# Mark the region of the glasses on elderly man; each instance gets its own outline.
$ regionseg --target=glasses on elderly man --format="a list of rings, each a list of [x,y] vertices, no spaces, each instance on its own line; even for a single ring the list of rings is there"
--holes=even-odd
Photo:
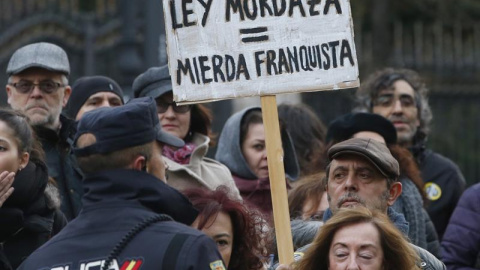
[[[35,86],[39,86],[38,87],[43,93],[50,94],[54,92],[60,87],[64,87],[64,85],[60,84],[60,83],[49,80],[38,82],[40,83],[36,84],[30,81],[22,80],[16,83],[8,84],[16,88],[19,93],[25,94],[29,93],[33,90]]]
[[[172,106],[173,111],[177,113],[185,113],[191,110],[191,105],[178,105],[174,102],[168,102],[161,100],[156,100],[157,108],[157,112],[160,113],[165,113],[168,109],[169,106]]]

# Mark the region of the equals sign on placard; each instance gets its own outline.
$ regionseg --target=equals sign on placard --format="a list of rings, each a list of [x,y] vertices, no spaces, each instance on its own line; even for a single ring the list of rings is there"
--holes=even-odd
[[[267,27],[256,27],[254,28],[244,28],[239,30],[242,37],[242,42],[246,43],[253,42],[267,41],[269,39],[268,35],[264,34],[268,30]]]

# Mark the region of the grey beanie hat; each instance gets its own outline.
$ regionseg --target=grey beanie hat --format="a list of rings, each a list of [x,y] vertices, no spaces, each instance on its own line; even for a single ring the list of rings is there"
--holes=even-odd
[[[9,61],[6,72],[8,76],[17,74],[29,68],[36,67],[62,73],[66,75],[70,75],[70,66],[66,52],[60,47],[51,43],[41,42],[39,43],[30,44],[20,48],[14,52]]]
[[[154,67],[150,68],[145,72],[141,74],[134,80],[132,88],[135,98],[149,96],[154,98],[154,99],[172,90],[172,84],[171,79],[167,65],[159,67]]]

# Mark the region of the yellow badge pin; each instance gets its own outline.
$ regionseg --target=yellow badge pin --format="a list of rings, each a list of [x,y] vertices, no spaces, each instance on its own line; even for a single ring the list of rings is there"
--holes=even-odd
[[[226,268],[225,268],[222,260],[216,260],[218,261],[211,262],[210,265],[211,270],[226,270]]]
[[[440,187],[436,184],[432,182],[427,182],[424,187],[424,189],[429,200],[433,201],[437,200],[441,197],[442,193],[442,191]]]

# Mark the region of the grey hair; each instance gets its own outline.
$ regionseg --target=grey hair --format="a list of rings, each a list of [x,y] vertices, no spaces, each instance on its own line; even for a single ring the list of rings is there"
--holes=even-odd
[[[291,225],[292,235],[294,250],[304,246],[311,243],[314,239],[317,233],[324,223],[322,221],[314,220],[309,220],[295,219],[291,221]]]
[[[390,88],[395,81],[404,80],[411,85],[415,92],[415,99],[418,112],[418,117],[421,122],[414,139],[416,141],[422,141],[426,139],[430,129],[430,123],[432,119],[432,113],[428,101],[428,89],[418,73],[409,69],[405,69],[385,68],[385,69],[377,71],[369,76],[362,84],[356,93],[356,103],[353,112],[372,112],[373,106],[373,100],[377,97],[380,91]]]

